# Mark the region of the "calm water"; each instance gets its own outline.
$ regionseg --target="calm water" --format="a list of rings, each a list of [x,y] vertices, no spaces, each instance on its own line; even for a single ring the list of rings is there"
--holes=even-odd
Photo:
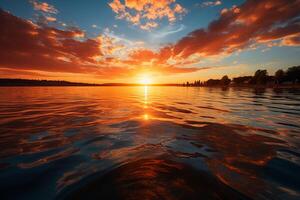
[[[20,88],[0,88],[0,185],[1,199],[156,199],[296,199],[300,199],[300,91],[284,91],[241,89],[236,89],[165,87],[32,87]]]

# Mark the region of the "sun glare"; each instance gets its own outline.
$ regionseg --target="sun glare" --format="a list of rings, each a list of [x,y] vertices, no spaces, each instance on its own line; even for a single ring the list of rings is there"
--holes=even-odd
[[[153,83],[151,79],[148,75],[144,75],[140,77],[139,83],[143,85],[148,85]]]

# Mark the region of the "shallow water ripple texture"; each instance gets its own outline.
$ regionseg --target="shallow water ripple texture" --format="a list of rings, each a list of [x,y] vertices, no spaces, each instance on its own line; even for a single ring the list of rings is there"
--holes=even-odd
[[[0,88],[0,181],[1,199],[172,199],[300,199],[300,91],[264,89],[211,88],[159,87],[16,87]]]

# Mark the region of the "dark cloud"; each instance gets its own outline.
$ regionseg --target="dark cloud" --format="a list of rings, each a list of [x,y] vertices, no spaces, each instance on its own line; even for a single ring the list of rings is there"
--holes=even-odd
[[[81,41],[74,39],[77,37],[81,37],[85,34],[80,30],[76,29],[70,30],[60,30],[50,27],[40,27],[30,21],[24,20],[14,16],[0,9],[0,23],[2,28],[0,30],[0,66],[18,69],[31,69],[54,72],[73,72],[75,73],[84,72],[88,65],[92,69],[96,67],[91,67],[93,63],[92,57],[98,55],[102,54],[99,48],[100,44],[98,41],[90,39]]]

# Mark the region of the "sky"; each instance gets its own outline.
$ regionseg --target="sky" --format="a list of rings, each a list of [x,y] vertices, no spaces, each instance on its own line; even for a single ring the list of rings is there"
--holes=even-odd
[[[181,83],[187,81],[200,80],[204,81],[211,78],[221,78],[224,74],[232,78],[238,76],[251,75],[258,69],[267,69],[271,76],[277,69],[286,69],[300,64],[300,0],[169,0],[75,0],[71,1],[63,0],[0,0],[0,78],[15,78],[61,80],[94,83],[106,83],[113,82],[136,83],[147,80],[152,83]]]

